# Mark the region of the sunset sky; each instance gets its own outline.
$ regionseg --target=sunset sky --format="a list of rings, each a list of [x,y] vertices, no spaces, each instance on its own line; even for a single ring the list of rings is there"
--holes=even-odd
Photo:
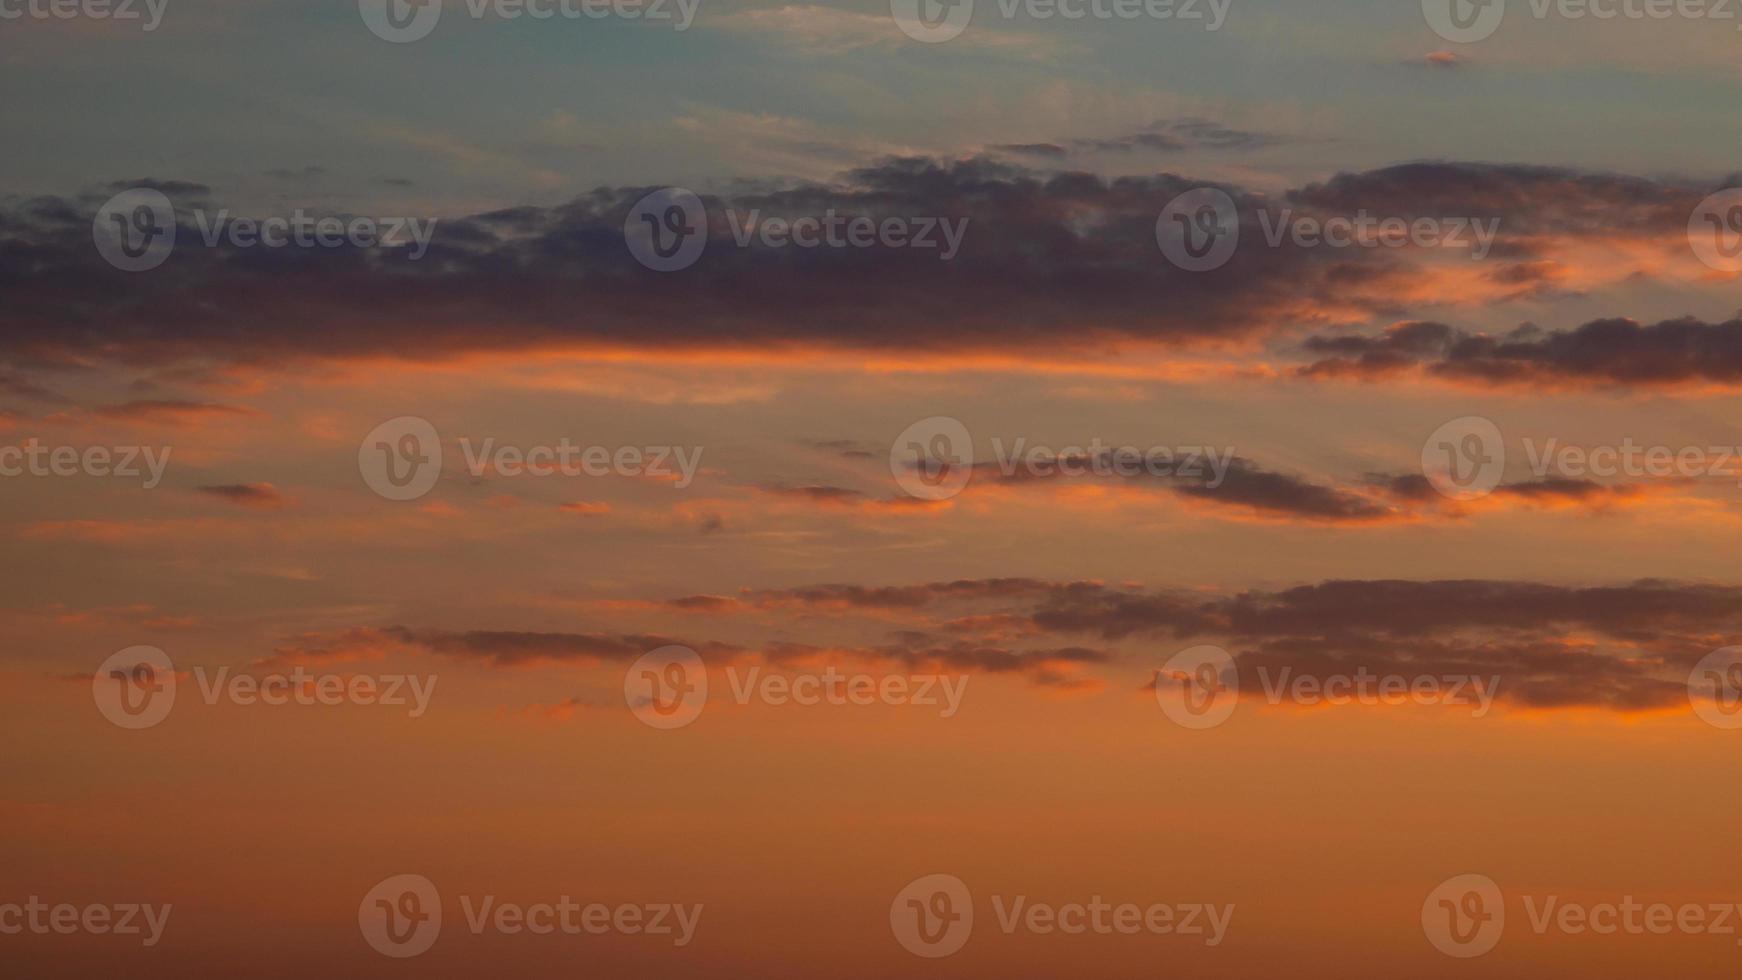
[[[1742,315],[1741,12],[1607,18],[1540,1],[919,0],[928,24],[973,5],[959,36],[914,40],[913,0],[779,2],[527,0],[550,17],[510,17],[515,1],[141,0],[0,0],[0,571],[0,971],[21,977],[416,976],[794,977],[1733,976],[1742,957],[1742,859],[1729,844],[1742,789]],[[1008,911],[1026,905],[1167,907],[1173,927],[1050,931]],[[629,908],[605,927],[536,934],[475,911],[489,905]],[[1669,928],[1578,929],[1630,902],[1670,909]],[[168,910],[155,937],[97,926],[135,905]],[[701,909],[685,941],[644,927],[665,906]],[[1317,693],[1377,679],[1395,696],[1326,704]],[[76,907],[78,926],[34,926],[29,904]],[[1176,916],[1232,907],[1213,943]],[[1448,8],[1487,26],[1463,42],[1440,31]],[[1501,906],[1488,949],[1460,929]],[[428,35],[388,37],[415,16]]]

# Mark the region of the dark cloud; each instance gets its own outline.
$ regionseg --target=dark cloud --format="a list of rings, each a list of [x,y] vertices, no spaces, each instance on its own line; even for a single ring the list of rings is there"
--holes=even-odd
[[[1288,141],[1279,136],[1236,129],[1206,119],[1185,118],[1174,120],[1158,120],[1145,129],[1113,137],[1065,139],[1045,142],[999,144],[988,147],[992,152],[1054,160],[1087,153],[1176,152],[1193,149],[1239,151],[1275,145]]]
[[[329,637],[307,636],[274,654],[279,660],[347,658],[392,647],[414,649],[497,667],[622,664],[658,647],[679,644],[695,649],[710,665],[758,661],[796,670],[823,663],[860,662],[911,670],[1020,675],[1036,686],[1072,689],[1101,683],[1094,672],[1158,664],[1156,643],[1216,642],[1233,653],[1243,686],[1274,682],[1278,671],[1313,677],[1355,674],[1494,678],[1502,702],[1533,708],[1591,708],[1630,711],[1686,705],[1688,671],[1698,660],[1742,631],[1742,587],[1645,580],[1613,586],[1579,586],[1499,580],[1336,580],[1290,588],[1219,594],[1099,583],[1006,578],[882,586],[841,584],[743,592],[738,596],[690,596],[665,603],[673,609],[725,615],[748,607],[911,617],[914,628],[888,628],[893,644],[835,644],[779,640],[740,644],[639,633],[572,633],[355,628]],[[993,609],[943,623],[958,639],[938,641],[930,612]],[[1023,620],[1024,647],[985,635],[1008,630],[1011,618]],[[1125,651],[1068,642],[1071,635],[1088,635],[1125,646]]]
[[[1094,478],[1166,490],[1197,501],[1279,518],[1336,523],[1356,523],[1405,518],[1409,515],[1365,492],[1371,488],[1345,489],[1312,481],[1302,476],[1269,470],[1245,458],[1227,456],[1225,472],[1216,473],[1209,462],[1201,458],[1195,464],[1180,455],[1151,466],[1137,449],[1111,449],[1096,453],[1064,453],[1041,469],[1019,464],[1007,474],[998,462],[975,462],[970,489],[976,484],[1022,485]],[[1078,475],[1064,473],[1066,466],[1076,470]]]
[[[1109,662],[1107,652],[1077,645],[1024,650],[967,641],[927,645],[922,634],[914,635],[914,642],[888,645],[823,645],[773,641],[759,646],[688,640],[652,634],[429,630],[396,626],[377,629],[360,626],[331,636],[308,635],[274,652],[271,663],[350,658],[361,652],[377,653],[394,646],[472,661],[499,669],[559,665],[587,666],[628,663],[650,651],[669,645],[688,646],[713,667],[759,660],[785,669],[822,663],[866,663],[917,671],[1032,675],[1038,683],[1055,685],[1077,667]]]
[[[1257,590],[1213,598],[1101,588],[1054,595],[1033,615],[1037,625],[1056,632],[1094,632],[1113,639],[1142,632],[1164,633],[1182,638],[1213,633],[1236,637],[1323,636],[1370,634],[1399,635],[1439,629],[1595,630],[1619,637],[1636,638],[1671,629],[1719,631],[1742,627],[1742,588],[1644,580],[1623,586],[1577,587],[1490,580],[1338,580],[1277,591]]]
[[[684,642],[673,638],[649,634],[574,633],[510,631],[453,631],[418,629],[396,626],[379,630],[384,639],[444,655],[483,662],[496,667],[524,666],[542,663],[581,662],[628,662],[654,649]],[[743,652],[742,648],[725,644],[705,643],[683,643],[705,656],[735,656]]]
[[[1499,218],[1503,240],[1555,235],[1681,235],[1696,204],[1715,188],[1620,175],[1586,173],[1566,168],[1451,162],[1417,162],[1357,173],[1348,173],[1286,193],[1285,199],[1294,206],[1348,216],[1364,209],[1371,213],[1410,220],[1419,217]]]
[[[1070,152],[1065,147],[1055,143],[1025,143],[1021,144],[999,144],[989,147],[992,151],[1014,155],[1038,157],[1050,159],[1061,159],[1069,156]]]
[[[1513,498],[1528,503],[1542,504],[1560,502],[1576,503],[1595,507],[1607,503],[1635,499],[1645,492],[1641,485],[1627,483],[1607,484],[1580,478],[1548,477],[1523,482],[1498,484],[1490,493],[1500,499]],[[1425,476],[1419,473],[1402,474],[1370,474],[1367,478],[1368,485],[1382,494],[1411,505],[1449,505],[1449,498],[1444,497]]]
[[[1223,595],[1117,587],[1096,583],[1035,583],[1020,597],[1034,628],[1044,634],[1090,634],[1112,642],[1163,636],[1176,643],[1214,641],[1234,652],[1243,684],[1259,685],[1259,669],[1319,677],[1365,669],[1380,674],[1495,677],[1502,701],[1540,708],[1585,707],[1633,711],[1687,704],[1687,670],[1711,650],[1730,642],[1742,627],[1742,588],[1648,580],[1613,586],[1570,586],[1495,580],[1354,580]]]
[[[282,494],[271,483],[253,483],[249,484],[205,485],[194,488],[199,492],[241,506],[270,509],[281,507],[285,502]]]
[[[159,191],[172,198],[197,198],[209,195],[213,189],[202,183],[178,180],[161,180],[153,178],[114,181],[107,185],[107,191],[113,193],[133,189],[146,189]]]
[[[798,344],[913,353],[1024,349],[1043,351],[1125,339],[1186,343],[1252,334],[1282,319],[1312,320],[1321,307],[1391,309],[1408,265],[1294,247],[1241,249],[1227,265],[1209,274],[1186,273],[1165,262],[1153,240],[1156,216],[1173,197],[1202,183],[1174,175],[1106,180],[1085,174],[1044,175],[985,160],[894,160],[850,172],[840,182],[705,198],[710,216],[708,249],[695,266],[672,275],[645,270],[627,253],[622,232],[629,210],[651,188],[602,188],[557,208],[522,207],[438,221],[428,254],[413,262],[410,248],[237,248],[225,240],[209,248],[184,212],[175,250],[161,267],[137,275],[108,268],[91,244],[90,219],[100,200],[37,200],[0,210],[0,289],[10,298],[0,316],[0,356],[46,362],[109,357],[127,360],[274,363],[307,358],[382,355],[437,358],[478,351],[624,345],[644,348]],[[735,247],[726,209],[773,218],[823,214],[970,220],[958,256],[944,263],[936,249],[877,247],[864,249]],[[1250,221],[1262,202],[1232,188]]]
[[[306,180],[325,175],[327,171],[323,167],[311,165],[300,168],[277,168],[266,171],[266,175],[275,179],[286,180]]]
[[[1645,325],[1629,319],[1599,319],[1570,330],[1549,332],[1528,323],[1500,337],[1472,334],[1437,323],[1407,322],[1376,336],[1326,336],[1307,339],[1303,350],[1320,358],[1299,370],[1308,377],[1377,379],[1403,371],[1420,370],[1437,377],[1485,385],[1544,384],[1646,387],[1707,384],[1732,385],[1742,382],[1742,319],[1711,323],[1689,317]]]
[[[709,245],[697,265],[672,275],[645,270],[627,253],[622,234],[631,206],[653,188],[600,188],[561,206],[513,208],[439,220],[427,255],[414,262],[411,247],[268,248],[208,247],[184,209],[173,255],[150,273],[123,273],[104,264],[91,242],[91,217],[105,196],[15,200],[0,207],[0,358],[21,366],[99,361],[277,364],[317,358],[388,356],[434,359],[490,351],[633,347],[645,350],[751,346],[767,351],[811,347],[923,355],[1015,351],[1039,355],[1132,341],[1185,345],[1258,337],[1283,325],[1406,315],[1402,299],[1423,281],[1422,255],[1393,249],[1240,248],[1226,265],[1209,273],[1185,273],[1164,260],[1154,242],[1155,218],[1175,196],[1204,182],[1173,174],[1106,179],[1083,173],[1042,173],[994,160],[893,159],[848,172],[830,185],[743,181],[721,196],[707,196]],[[1240,206],[1243,236],[1262,241],[1259,212],[1287,206],[1314,213],[1501,217],[1496,254],[1508,255],[1522,290],[1551,284],[1552,271],[1533,267],[1548,236],[1678,234],[1704,189],[1627,177],[1520,166],[1421,163],[1335,177],[1274,199],[1227,187]],[[936,249],[736,247],[726,210],[768,218],[824,215],[969,220],[959,255],[945,263]],[[1455,359],[1466,372],[1490,373],[1615,344],[1607,335],[1581,337],[1577,351],[1468,338]],[[1134,145],[1248,146],[1265,138],[1202,120],[1175,120],[1128,139]],[[133,180],[185,195],[207,193],[203,184]],[[1362,357],[1358,353],[1324,359],[1321,375]],[[1408,350],[1378,352],[1374,358],[1417,357]]]
[[[232,405],[169,399],[165,400],[141,400],[113,405],[99,406],[91,410],[93,415],[104,419],[143,421],[168,421],[187,420],[206,416],[243,415],[254,415],[254,410]]]

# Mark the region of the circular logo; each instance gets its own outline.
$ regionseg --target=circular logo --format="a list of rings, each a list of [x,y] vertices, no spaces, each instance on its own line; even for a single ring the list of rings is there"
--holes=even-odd
[[[1719,271],[1736,272],[1742,271],[1742,188],[1733,188],[1715,193],[1703,199],[1690,215],[1687,231],[1689,243],[1696,256],[1706,265]]]
[[[1721,729],[1742,729],[1742,646],[1728,646],[1714,651],[1703,658],[1690,673],[1687,682],[1690,702],[1696,714],[1708,724]]]
[[[114,195],[98,210],[92,225],[94,243],[100,255],[112,266],[125,272],[140,272],[156,268],[168,258],[174,247],[177,228],[173,204],[163,192],[146,188],[136,188]]]
[[[378,37],[391,43],[410,43],[427,37],[435,28],[441,16],[443,0],[358,0],[360,14],[366,26]]]
[[[1238,208],[1232,197],[1218,188],[1200,187],[1178,195],[1160,213],[1155,224],[1155,238],[1164,256],[1177,267],[1192,272],[1208,271],[1221,267],[1232,257],[1238,246],[1240,228]]]
[[[358,466],[364,482],[381,497],[395,501],[407,501],[422,497],[432,489],[440,476],[442,468],[442,449],[438,433],[431,423],[419,417],[403,416],[384,422],[369,433],[359,447]]]
[[[1239,701],[1238,673],[1233,657],[1223,648],[1212,645],[1198,645],[1173,654],[1155,673],[1154,691],[1159,706],[1169,719],[1183,727],[1200,730],[1219,726],[1231,716]]]
[[[693,265],[701,256],[707,244],[708,228],[706,209],[700,197],[687,189],[672,187],[653,192],[643,197],[631,208],[624,225],[624,235],[629,251],[641,265],[658,272],[678,271]]]
[[[106,719],[121,728],[135,730],[153,727],[165,720],[173,707],[176,690],[176,677],[171,659],[160,649],[149,646],[133,646],[117,652],[105,659],[92,676],[92,692],[97,708]]]
[[[439,936],[442,924],[441,899],[432,882],[425,875],[401,874],[384,879],[365,895],[358,908],[358,925],[365,941],[380,954],[395,958],[415,957],[428,950]]]
[[[903,888],[892,901],[889,914],[891,929],[898,943],[909,952],[922,958],[942,958],[956,953],[968,942],[973,926],[973,908],[972,897],[963,881],[950,874],[931,874],[916,879]]]
[[[959,36],[969,25],[972,19],[974,0],[890,0],[890,8],[893,19],[902,32],[912,39],[926,43],[946,42]]]
[[[698,718],[707,704],[708,678],[704,662],[694,650],[680,645],[667,645],[644,654],[630,665],[624,679],[625,699],[632,713],[645,724],[656,729],[667,730],[687,726]]]
[[[1465,416],[1445,423],[1435,430],[1425,442],[1421,451],[1422,472],[1436,491],[1448,498],[1462,501],[1485,497],[1497,487],[1502,479],[1505,461],[1505,447],[1501,432],[1492,420],[1479,416]]]
[[[911,497],[932,501],[945,500],[958,494],[969,484],[973,470],[972,458],[973,446],[971,436],[964,424],[952,417],[933,416],[914,423],[902,432],[892,444],[890,455],[891,472],[898,486]]]
[[[1492,950],[1502,937],[1505,915],[1503,895],[1494,881],[1485,875],[1466,874],[1447,879],[1430,892],[1422,906],[1421,924],[1428,941],[1443,954],[1458,958],[1471,958],[1481,956]]]
[[[1442,39],[1455,43],[1474,43],[1488,38],[1498,29],[1505,15],[1505,0],[1421,0],[1422,10],[1428,26]]]

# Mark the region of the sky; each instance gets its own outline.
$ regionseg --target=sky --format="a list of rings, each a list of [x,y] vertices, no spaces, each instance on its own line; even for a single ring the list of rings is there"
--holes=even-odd
[[[1423,976],[1732,975],[1742,951],[1742,892],[1728,840],[1742,725],[1742,290],[1742,132],[1731,107],[1742,21],[1725,3],[1177,0],[877,0],[813,3],[599,0],[0,0],[0,539],[0,965],[22,977],[568,974],[748,977],[1271,975]]]

